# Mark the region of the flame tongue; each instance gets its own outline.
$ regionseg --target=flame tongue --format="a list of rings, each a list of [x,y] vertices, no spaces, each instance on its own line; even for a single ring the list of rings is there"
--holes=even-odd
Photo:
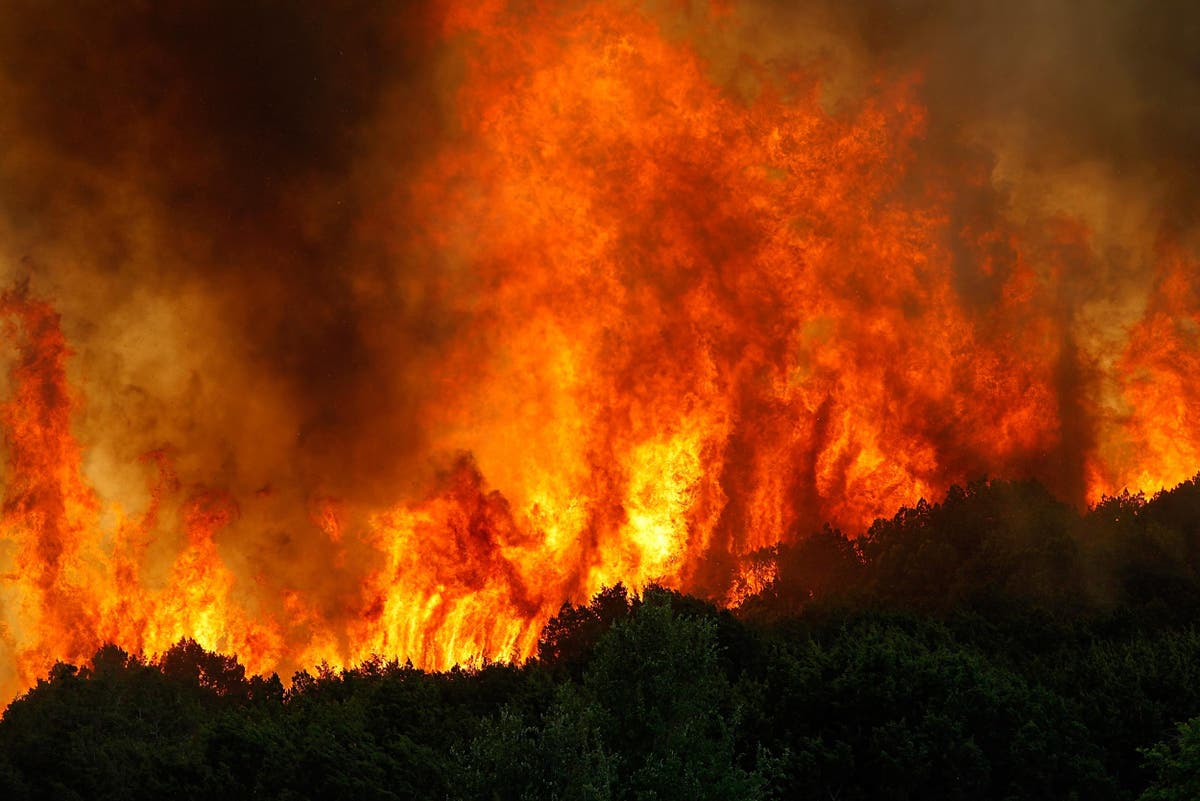
[[[421,291],[447,306],[460,324],[442,338],[416,414],[445,473],[427,494],[366,510],[311,497],[307,528],[271,520],[272,492],[242,495],[182,481],[166,449],[146,455],[150,505],[131,514],[84,481],[84,450],[71,428],[82,398],[67,381],[68,347],[52,305],[14,291],[0,298],[10,369],[8,399],[0,408],[7,457],[0,534],[0,692],[26,686],[55,659],[85,660],[103,640],[155,654],[183,636],[238,655],[252,671],[358,661],[373,653],[411,657],[425,667],[532,653],[540,625],[566,599],[582,600],[605,584],[658,580],[720,598],[769,582],[772,570],[750,554],[828,521],[856,532],[873,518],[982,474],[1035,477],[1078,504],[1125,487],[1153,490],[1186,479],[1199,465],[1197,264],[1185,248],[1163,237],[1157,282],[1140,321],[1128,328],[1069,302],[1098,261],[1087,226],[1066,219],[1017,221],[983,209],[1003,208],[988,159],[960,151],[941,161],[931,151],[918,77],[876,81],[862,97],[829,111],[815,82],[749,63],[753,91],[722,87],[686,35],[666,35],[658,17],[625,3],[528,4],[519,14],[500,3],[446,3],[441,16],[448,49],[463,46],[464,76],[456,96],[457,126],[380,216],[399,225],[399,250],[432,259],[436,278]],[[329,562],[290,570],[290,543],[304,540]],[[245,532],[266,519],[272,552]]]
[[[88,547],[95,544],[90,528],[95,518],[97,499],[79,476],[80,449],[69,431],[74,400],[65,380],[64,362],[69,352],[54,311],[48,304],[25,302],[10,293],[0,297],[0,311],[6,319],[6,338],[13,339],[19,328],[27,342],[12,368],[12,398],[0,408],[0,422],[4,426],[7,457],[0,542],[4,544],[4,597],[5,628],[13,654],[21,666],[33,662],[39,670],[47,654],[83,655],[95,643],[96,611],[78,591],[90,580],[89,569],[100,555]],[[3,664],[5,684],[11,686],[15,678],[12,664]]]
[[[265,670],[279,661],[281,646],[271,624],[257,623],[229,601],[233,578],[214,547],[213,534],[228,522],[236,507],[219,493],[201,493],[183,502],[186,541],[176,560],[167,587],[154,593],[143,586],[141,572],[146,540],[154,528],[165,495],[177,495],[179,488],[169,473],[153,487],[154,502],[141,521],[124,521],[108,532],[101,522],[101,503],[82,477],[82,450],[71,432],[71,416],[77,402],[66,380],[65,361],[69,353],[56,314],[49,305],[9,293],[0,298],[0,312],[5,315],[8,339],[22,343],[12,374],[12,398],[0,408],[7,449],[3,516],[0,520],[0,542],[4,543],[5,581],[0,586],[6,618],[4,649],[15,659],[3,677],[7,689],[27,684],[55,659],[83,661],[104,641],[114,641],[134,650],[160,653],[182,637],[196,637],[210,645],[238,652],[250,666]]]

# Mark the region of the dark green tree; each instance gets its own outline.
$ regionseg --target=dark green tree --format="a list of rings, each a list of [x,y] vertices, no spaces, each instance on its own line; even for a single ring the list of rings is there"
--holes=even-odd
[[[715,620],[678,615],[672,610],[670,593],[649,587],[636,613],[613,626],[598,644],[584,682],[585,689],[599,706],[605,743],[618,758],[617,765],[621,798],[731,801],[761,797],[763,783],[759,775],[736,764],[733,731],[739,711],[731,708],[732,692],[719,663]]]
[[[1200,716],[1178,725],[1175,737],[1144,750],[1146,766],[1154,775],[1154,782],[1140,797],[1140,801],[1193,801],[1200,798]]]

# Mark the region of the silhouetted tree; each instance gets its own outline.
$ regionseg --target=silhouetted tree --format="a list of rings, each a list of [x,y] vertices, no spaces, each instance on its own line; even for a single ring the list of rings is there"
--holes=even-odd
[[[586,605],[575,606],[568,603],[564,604],[558,613],[547,622],[539,638],[537,649],[537,658],[546,665],[563,670],[577,678],[581,676],[583,667],[601,636],[616,622],[629,616],[632,603],[625,587],[619,583],[612,587],[605,587]]]

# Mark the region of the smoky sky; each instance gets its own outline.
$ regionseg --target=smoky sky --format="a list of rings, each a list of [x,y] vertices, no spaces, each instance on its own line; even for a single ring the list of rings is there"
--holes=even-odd
[[[468,312],[444,296],[446,266],[410,244],[406,183],[455,131],[453,107],[457,68],[471,44],[439,42],[436,9],[425,3],[366,2],[320,3],[249,0],[54,4],[27,0],[0,1],[0,219],[2,274],[58,299],[90,385],[117,385],[119,402],[90,404],[98,425],[123,414],[132,452],[169,441],[241,481],[264,484],[283,469],[304,476],[312,492],[373,495],[413,471],[424,443],[420,411],[436,391],[424,380],[443,343],[469,330]],[[799,61],[836,71],[841,63],[821,48],[852,54],[863,74],[920,71],[922,99],[929,104],[929,148],[967,146],[1007,151],[1023,172],[1055,176],[1080,165],[1098,165],[1121,191],[1136,195],[1176,228],[1192,228],[1200,183],[1200,7],[1188,2],[868,0],[848,3],[757,3],[736,7],[746,21],[737,48],[769,64]],[[148,314],[162,309],[186,323],[186,342],[212,345],[178,355],[188,376],[170,391],[198,399],[190,409],[167,409],[151,335],[138,335]],[[988,192],[962,201],[963,218],[1002,214],[1004,203]],[[258,401],[266,410],[236,436],[221,431]],[[725,35],[702,24],[688,29],[700,40]],[[119,359],[105,355],[112,341],[129,342]],[[962,291],[986,295],[988,287],[971,285]]]
[[[914,63],[926,67],[926,93],[936,105],[935,125],[958,126],[980,118],[991,123],[1004,119],[1020,125],[1028,156],[1037,165],[1051,168],[1074,162],[1096,161],[1134,179],[1160,181],[1170,188],[1172,202],[1190,205],[1179,212],[1194,213],[1200,152],[1196,145],[1200,124],[1200,12],[1194,3],[1163,0],[1140,2],[1133,0],[1038,1],[959,3],[936,0],[881,0],[842,7],[870,50],[887,63]]]
[[[423,301],[395,297],[411,265],[355,231],[368,218],[383,218],[381,195],[397,187],[439,135],[441,91],[427,9],[418,3],[171,2],[50,4],[18,1],[0,4],[0,209],[10,273],[32,277],[34,290],[67,297],[63,316],[84,359],[105,345],[90,339],[136,328],[151,304],[163,309],[199,296],[205,310],[188,323],[222,355],[194,367],[192,378],[209,399],[237,408],[255,388],[227,385],[246,375],[260,375],[287,408],[294,450],[287,458],[313,461],[338,491],[351,491],[335,478],[353,461],[356,475],[393,474],[419,436],[404,413],[412,407],[411,386],[387,376],[404,375],[446,323]],[[120,373],[130,360],[90,371],[92,382],[117,382],[153,399],[156,387]],[[221,451],[202,419],[184,434],[184,447]],[[386,148],[386,176],[381,182],[362,178],[374,147]],[[234,462],[245,441],[212,458]],[[151,298],[139,305],[129,299],[140,292]]]

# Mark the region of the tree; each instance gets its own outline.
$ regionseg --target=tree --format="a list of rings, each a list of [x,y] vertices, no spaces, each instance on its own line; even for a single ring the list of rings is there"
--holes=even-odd
[[[1146,767],[1155,774],[1154,783],[1140,797],[1140,801],[1194,801],[1200,797],[1200,717],[1178,724],[1176,736],[1143,751]]]
[[[575,606],[565,602],[557,615],[548,621],[540,635],[537,650],[538,660],[548,666],[561,669],[578,679],[582,674],[583,667],[600,637],[617,621],[625,619],[630,613],[631,605],[627,590],[619,583],[612,587],[605,587],[593,597],[590,604]]]
[[[485,801],[609,801],[616,797],[616,761],[602,743],[599,723],[601,710],[584,698],[573,683],[567,682],[559,687],[555,701],[540,725],[532,725],[514,708],[506,706],[495,719],[486,721],[462,757],[463,775],[457,784],[463,798]]]
[[[677,615],[672,611],[669,592],[649,587],[637,612],[617,624],[599,641],[583,685],[599,706],[605,743],[618,757],[619,784],[626,798],[691,801],[706,799],[729,801],[761,797],[762,781],[758,775],[735,764],[733,729],[737,717],[729,707],[731,696],[729,683],[719,666],[715,621]]]

